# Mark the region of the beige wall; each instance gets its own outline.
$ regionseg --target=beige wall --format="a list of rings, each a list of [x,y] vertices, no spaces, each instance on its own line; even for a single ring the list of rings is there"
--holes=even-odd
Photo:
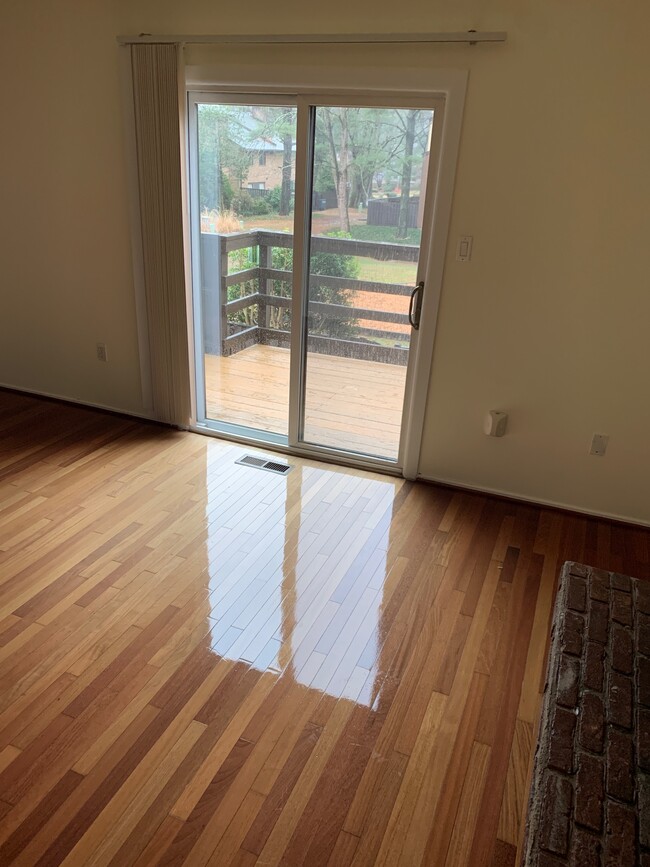
[[[0,150],[0,292],[0,382],[134,411],[142,411],[115,37],[118,32],[319,31],[508,29],[507,46],[348,49],[307,55],[308,62],[337,62],[337,56],[353,64],[441,66],[471,69],[424,442],[422,473],[427,476],[650,522],[650,405],[648,399],[650,296],[649,288],[650,118],[650,69],[645,38],[650,19],[647,0],[497,0],[493,3],[409,0],[400,5],[384,0],[371,4],[289,2],[277,5],[269,22],[268,4],[252,0],[245,7],[197,0],[124,0],[113,2],[24,0],[0,11],[3,44],[0,101],[4,111]],[[482,435],[482,417],[489,407],[508,410],[512,419],[507,437],[495,441]],[[472,263],[456,264],[453,246],[458,234],[475,235]],[[587,456],[589,440],[594,430],[611,435],[609,454],[603,460]],[[109,365],[94,361],[94,345],[99,339],[109,344]],[[271,65],[284,62],[277,50],[266,58]],[[256,62],[266,62],[261,49],[255,49]]]
[[[107,4],[95,2],[26,2],[0,5],[0,30],[5,38],[0,58],[0,105],[3,111],[0,138],[0,383],[140,412],[141,403],[120,104],[120,89],[114,38],[115,24]],[[95,360],[95,343],[106,341],[110,363],[102,364]]]
[[[249,184],[253,183],[262,182],[265,184],[265,189],[270,190],[281,185],[282,179],[282,170],[284,159],[283,153],[279,152],[267,152],[264,166],[259,164],[259,160],[256,155],[244,181],[244,187]]]

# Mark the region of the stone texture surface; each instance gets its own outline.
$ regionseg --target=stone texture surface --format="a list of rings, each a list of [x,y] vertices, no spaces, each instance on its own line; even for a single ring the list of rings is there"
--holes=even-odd
[[[580,660],[563,653],[560,663],[558,682],[557,703],[560,705],[569,709],[573,709],[577,706],[579,690]]]
[[[589,689],[598,692],[602,692],[604,679],[604,646],[594,641],[588,641],[587,646],[584,664],[584,686]]]
[[[633,683],[632,678],[626,677],[612,670],[609,676],[607,703],[608,722],[615,725],[628,730],[632,728],[633,690]]]
[[[563,568],[555,609],[545,695],[529,805],[522,867],[650,867],[650,582],[569,562]]]
[[[601,832],[603,825],[604,782],[604,767],[602,761],[584,752],[580,757],[575,784],[576,791],[575,818],[576,822],[596,832]]]
[[[556,707],[551,726],[551,741],[549,751],[549,766],[558,770],[570,773],[573,769],[574,741],[574,735],[576,724],[576,713],[560,707]]]
[[[609,610],[607,604],[598,602],[590,604],[589,619],[588,638],[593,641],[603,644],[607,644],[609,619]]]

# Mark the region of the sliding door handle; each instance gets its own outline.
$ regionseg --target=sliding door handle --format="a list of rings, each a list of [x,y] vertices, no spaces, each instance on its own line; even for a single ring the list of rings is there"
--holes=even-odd
[[[424,281],[420,281],[413,290],[410,297],[409,312],[409,320],[410,324],[414,330],[419,330],[424,285]]]

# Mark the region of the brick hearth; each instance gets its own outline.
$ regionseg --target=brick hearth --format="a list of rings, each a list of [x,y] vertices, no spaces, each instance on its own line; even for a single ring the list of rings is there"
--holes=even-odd
[[[531,792],[524,860],[525,867],[650,867],[650,583],[569,562],[563,568],[555,611],[548,674]]]

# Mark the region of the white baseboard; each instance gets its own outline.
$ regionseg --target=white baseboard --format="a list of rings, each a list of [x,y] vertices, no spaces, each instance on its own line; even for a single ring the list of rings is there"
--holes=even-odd
[[[465,491],[503,497],[507,499],[538,506],[559,509],[585,516],[610,520],[641,527],[650,527],[650,522],[615,513],[602,512],[548,499],[531,497],[517,492],[469,484],[457,480],[418,474],[417,480],[428,483],[444,485]],[[4,388],[14,391],[61,401],[150,421],[158,421],[153,415],[113,406],[82,400],[72,397],[0,382],[0,388]],[[197,432],[194,427],[190,426],[189,430]]]
[[[13,391],[41,397],[48,398],[91,408],[97,409],[141,419],[152,421],[158,421],[153,415],[132,410],[93,402],[86,401],[73,397],[15,385],[7,383],[0,382],[0,388],[4,388]]]
[[[452,479],[436,478],[419,473],[418,480],[429,483],[443,485],[474,493],[482,493],[522,502],[528,504],[568,511],[579,515],[610,520],[641,527],[650,527],[650,522],[615,513],[601,512],[552,500],[530,497],[526,495],[505,490],[490,488],[476,485],[472,485]]]

